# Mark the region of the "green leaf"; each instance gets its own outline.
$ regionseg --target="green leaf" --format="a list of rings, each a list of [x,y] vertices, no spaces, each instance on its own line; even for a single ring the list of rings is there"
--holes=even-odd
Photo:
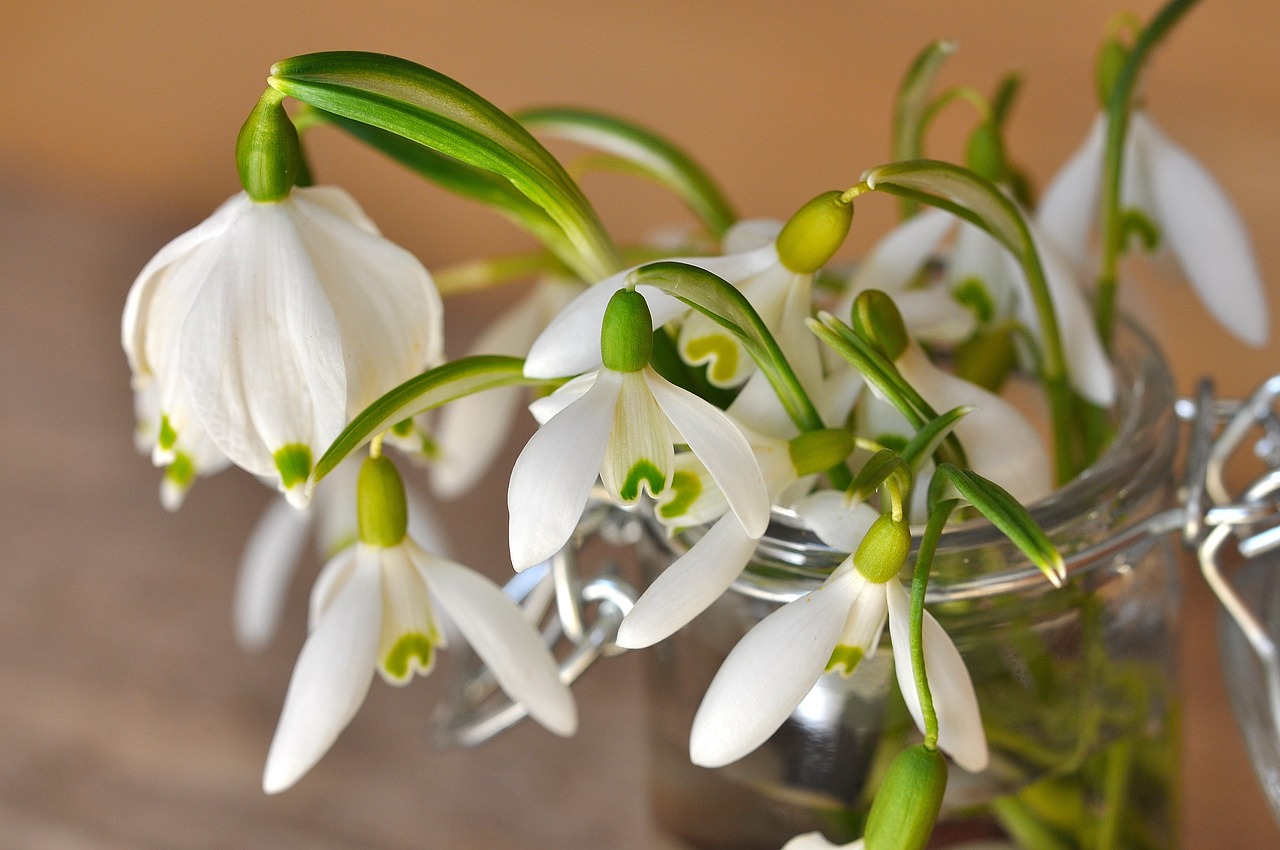
[[[564,262],[573,262],[577,253],[560,227],[544,210],[515,188],[511,181],[497,174],[470,165],[392,132],[319,109],[311,109],[317,117],[335,126],[443,188],[461,196],[494,208],[527,231]]]
[[[954,212],[953,205],[969,211],[976,219],[977,224],[993,236],[1020,259],[1035,251],[1029,232],[1020,212],[998,187],[969,170],[953,164],[934,160],[919,159],[888,164],[872,169],[862,176],[870,189],[891,192],[898,188],[920,193],[950,205],[935,204]]]
[[[620,117],[585,109],[558,107],[537,109],[516,113],[515,118],[534,133],[570,140],[609,154],[619,162],[630,166],[627,170],[646,177],[676,194],[716,237],[721,237],[737,218],[724,194],[704,169],[688,155],[666,139],[647,129]],[[597,160],[607,164],[609,159]]]
[[[901,491],[909,490],[912,480],[911,470],[899,454],[890,449],[883,449],[875,454],[862,466],[847,491],[852,499],[865,502],[874,492],[892,476],[898,476],[898,483]]]
[[[956,50],[956,43],[940,39],[928,45],[916,58],[904,78],[897,95],[893,119],[893,155],[895,160],[917,159],[923,155],[923,143],[924,117],[929,110],[930,95],[937,74],[945,60]]]
[[[477,355],[451,361],[408,380],[384,394],[356,416],[328,448],[315,466],[307,488],[312,488],[350,454],[375,436],[395,426],[398,422],[448,402],[479,391],[512,385],[543,386],[557,384],[558,380],[529,378],[523,375],[523,359],[493,355]]]
[[[1029,560],[1041,570],[1055,587],[1060,587],[1066,576],[1064,559],[1049,538],[1021,504],[1000,486],[972,471],[944,463],[939,465],[929,492],[931,504],[944,497],[942,480],[949,484],[1018,547]]]
[[[913,471],[917,471],[924,460],[935,453],[960,421],[976,408],[964,404],[931,419],[920,427],[901,453],[903,459]]]
[[[445,75],[406,60],[380,54],[356,52],[333,52],[302,55],[281,61],[272,68],[269,84],[280,92],[319,109],[389,132],[454,158],[467,165],[502,176],[561,228],[575,255],[564,260],[587,280],[601,280],[619,267],[616,249],[581,191],[552,155],[512,118],[475,93]]]

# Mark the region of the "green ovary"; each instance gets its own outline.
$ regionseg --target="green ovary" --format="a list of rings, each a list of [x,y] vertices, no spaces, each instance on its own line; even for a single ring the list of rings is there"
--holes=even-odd
[[[670,519],[684,514],[701,493],[703,488],[700,479],[696,475],[684,470],[673,473],[671,487],[674,492],[673,498],[668,502],[660,507],[658,511],[660,516],[665,519]]]
[[[686,346],[687,355],[696,363],[710,361],[708,368],[708,379],[718,384],[726,384],[733,380],[738,364],[739,351],[733,340],[728,337],[719,335],[712,335],[693,339]]]
[[[395,680],[403,682],[408,681],[414,669],[424,675],[431,670],[434,658],[434,644],[428,636],[420,633],[406,633],[398,638],[395,644],[386,655],[382,665],[386,673]]]
[[[629,471],[623,484],[619,491],[620,498],[627,502],[634,501],[639,497],[641,482],[647,482],[650,494],[655,496],[663,491],[666,483],[663,474],[653,462],[646,459],[642,459],[634,464]]]
[[[852,674],[866,655],[861,647],[840,644],[835,647],[825,668],[826,672],[840,672],[841,675],[846,677]]]

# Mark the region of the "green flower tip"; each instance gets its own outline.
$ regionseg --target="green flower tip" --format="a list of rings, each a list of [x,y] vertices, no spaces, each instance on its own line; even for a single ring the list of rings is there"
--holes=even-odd
[[[601,334],[601,351],[603,366],[619,372],[635,372],[647,366],[651,360],[653,329],[650,311],[643,296],[631,289],[623,289],[613,294],[605,312]]]
[[[385,548],[400,544],[406,535],[407,527],[407,511],[404,485],[394,463],[384,456],[366,458],[359,474],[357,486],[357,514],[359,538],[364,543]]]
[[[890,514],[882,514],[870,527],[853,556],[854,567],[870,582],[882,584],[896,577],[905,562],[911,546],[911,535],[908,523],[903,520],[894,520]]]
[[[939,813],[948,777],[948,769],[945,757],[935,749],[930,749],[922,744],[904,750],[895,758],[877,792],[868,815],[865,837],[865,850],[923,850],[927,845]]]
[[[256,202],[267,203],[283,200],[304,172],[304,163],[297,131],[282,104],[283,95],[268,87],[240,130],[236,147],[237,168],[242,185],[249,197]]]
[[[821,472],[842,463],[853,452],[854,442],[852,434],[844,429],[820,429],[802,433],[789,442],[789,451],[792,463],[798,475],[804,476]]]
[[[853,204],[843,199],[841,191],[828,191],[814,198],[797,211],[784,226],[776,241],[779,260],[790,271],[801,274],[813,274],[827,263],[843,243],[849,231],[853,215]]]
[[[1003,182],[1008,171],[1003,141],[998,127],[992,121],[984,121],[977,126],[967,142],[966,161],[969,169],[986,179],[995,183]]]
[[[851,324],[858,334],[881,349],[891,361],[896,361],[907,348],[909,337],[899,310],[890,296],[880,290],[863,290],[855,299],[852,309]]]
[[[1112,90],[1128,58],[1129,49],[1117,36],[1110,36],[1102,42],[1097,55],[1095,69],[1095,81],[1100,104],[1105,109],[1109,102]]]
[[[290,490],[297,486],[306,482],[312,470],[312,456],[310,447],[304,444],[294,443],[285,445],[276,451],[273,456],[275,464],[283,486],[286,490]]]

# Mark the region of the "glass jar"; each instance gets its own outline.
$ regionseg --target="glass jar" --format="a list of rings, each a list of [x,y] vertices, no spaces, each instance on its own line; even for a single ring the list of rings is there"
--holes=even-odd
[[[1079,477],[1032,507],[1032,513],[1068,559],[1068,581],[1057,590],[994,527],[979,519],[948,529],[940,544],[927,602],[964,657],[976,688],[991,751],[990,768],[975,776],[953,766],[933,847],[1006,836],[1033,850],[1167,848],[1177,844],[1173,820],[1177,709],[1173,680],[1178,590],[1174,538],[1131,531],[1173,504],[1173,461],[1178,439],[1174,389],[1166,363],[1151,340],[1130,326],[1117,334],[1114,357],[1119,399],[1112,413],[1116,438],[1102,457]],[[732,765],[711,771],[690,764],[687,745],[694,712],[727,653],[749,629],[778,607],[816,587],[843,556],[823,545],[788,511],[776,509],[768,533],[732,591],[673,637],[649,650],[651,805],[660,826],[692,847],[777,850],[793,835],[817,829],[841,843],[859,836],[870,799],[892,757],[919,737],[897,692],[890,649],[884,645],[847,678],[825,675],[772,737],[759,749]],[[649,581],[693,540],[688,536],[669,541],[658,523],[650,521],[638,554]]]

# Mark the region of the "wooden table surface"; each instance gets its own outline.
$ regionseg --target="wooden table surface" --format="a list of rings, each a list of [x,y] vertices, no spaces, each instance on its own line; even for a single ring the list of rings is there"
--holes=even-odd
[[[431,708],[446,689],[443,672],[403,690],[375,684],[363,709],[325,760],[293,790],[269,799],[259,791],[262,764],[304,628],[303,611],[315,563],[303,568],[278,640],[259,656],[241,654],[230,635],[230,600],[240,543],[271,494],[237,471],[200,483],[176,516],[160,510],[155,470],[133,450],[131,401],[117,323],[128,284],[153,252],[232,191],[228,144],[273,58],[313,48],[375,47],[438,63],[507,105],[562,100],[614,107],[663,126],[710,159],[749,214],[779,215],[884,156],[887,93],[907,59],[926,37],[957,34],[964,46],[952,81],[995,81],[995,68],[1029,61],[1045,80],[1087,85],[1087,72],[1067,71],[1066,55],[1087,54],[1111,4],[1088,2],[1067,17],[999,18],[1000,4],[824,3],[781,28],[770,4],[744,3],[731,27],[709,4],[656,4],[657,14],[603,21],[602,3],[547,2],[554,17],[536,21],[545,41],[521,39],[523,22],[485,18],[486,42],[461,38],[469,11],[387,3],[388,12],[422,19],[413,31],[326,0],[291,28],[258,22],[261,4],[238,2],[189,20],[174,5],[139,1],[116,5],[14,2],[0,31],[1,105],[9,122],[0,133],[0,693],[0,848],[431,847],[470,848],[663,848],[646,815],[641,660],[636,653],[603,664],[580,682],[581,732],[568,742],[526,725],[475,751],[436,751],[426,741]],[[1167,123],[1223,176],[1253,228],[1274,303],[1280,266],[1277,145],[1276,3],[1252,1],[1197,10],[1153,83]],[[1280,835],[1250,769],[1218,675],[1213,604],[1189,567],[1180,660],[1185,702],[1183,820],[1187,850],[1280,847]],[[489,218],[466,209],[438,219],[437,197],[402,192],[399,173],[332,141],[319,141],[323,173],[352,188],[390,234],[424,256],[458,260],[486,247]],[[1222,375],[1224,390],[1240,394],[1280,366],[1278,346],[1252,353],[1211,330],[1185,290],[1158,289],[1149,314],[1169,346],[1181,390],[1202,372]],[[498,479],[442,511],[457,555],[498,578],[506,576],[503,483]],[[1057,124],[1043,83],[1017,124],[1020,144],[1049,146],[1028,164],[1041,180],[1070,151],[1088,123],[1088,98]],[[454,351],[496,303],[481,296],[451,307]],[[848,109],[818,110],[813,89],[837,76],[851,90]],[[686,54],[696,57],[712,88],[680,87]],[[815,155],[799,156],[789,129],[814,121]],[[919,34],[898,23],[929,8],[944,20]],[[547,21],[575,21],[598,37],[573,41]],[[634,231],[649,224],[616,201],[605,208]],[[503,229],[492,242],[501,250],[520,244]],[[790,155],[794,168],[774,168],[767,154]],[[874,127],[864,129],[857,110],[874,111]],[[1194,105],[1207,119],[1186,118],[1181,104]],[[214,68],[230,69],[232,83],[211,78]],[[998,22],[1017,37],[986,33]],[[871,68],[880,99],[869,99]]]

